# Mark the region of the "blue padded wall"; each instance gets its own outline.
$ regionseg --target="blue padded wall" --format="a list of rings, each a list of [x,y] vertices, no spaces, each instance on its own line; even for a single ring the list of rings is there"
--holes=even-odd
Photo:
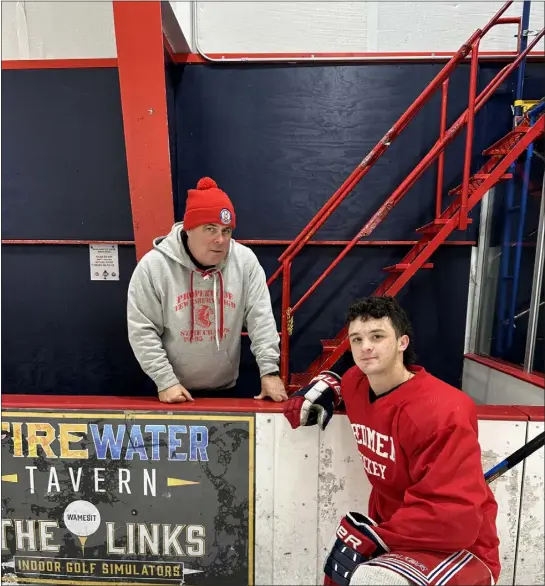
[[[2,71],[2,239],[50,239],[133,240],[133,234],[117,69],[50,70]],[[126,293],[128,281],[136,263],[134,246],[120,246],[120,281],[100,282],[90,280],[88,246],[53,245],[3,245],[2,251],[2,389],[4,393],[42,394],[135,395],[147,392],[149,386],[133,356],[127,341],[126,322]]]
[[[133,235],[117,69],[112,68],[82,69],[9,70],[2,72],[2,124],[1,137],[3,146],[2,175],[2,238],[19,239],[76,239],[133,240]]]
[[[126,292],[129,280],[136,263],[134,249],[126,246],[119,247],[120,281],[90,281],[89,252],[87,246],[11,245],[2,247],[2,291],[3,309],[2,332],[3,345],[2,368],[2,388],[5,393],[71,395],[120,395],[133,396],[153,391],[138,367],[128,343],[125,318]]]

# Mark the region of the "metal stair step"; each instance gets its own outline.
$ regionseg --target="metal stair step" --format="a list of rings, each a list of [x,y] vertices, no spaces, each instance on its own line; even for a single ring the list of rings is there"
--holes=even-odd
[[[333,351],[339,346],[342,341],[342,340],[334,338],[335,339],[329,339],[321,340],[321,342],[324,352],[328,352],[329,353]]]
[[[310,376],[310,370],[309,373],[294,373],[290,375],[289,387],[297,387],[293,390],[296,390],[301,387],[306,385],[308,380]]]
[[[496,155],[507,154],[522,137],[526,133],[530,130],[531,126],[519,126],[511,131],[510,133],[483,151],[482,155]]]
[[[474,189],[471,189],[473,180],[479,180],[481,183],[491,175],[484,173],[477,173],[469,178],[470,187],[469,191],[471,194]],[[462,193],[463,185],[459,184],[458,186],[448,191],[448,195],[457,195]],[[500,180],[512,179],[512,173],[506,173],[501,176]]]
[[[487,149],[484,154],[487,155],[502,155],[502,156],[506,155],[512,150],[512,146],[503,147],[501,146],[499,147]]]
[[[388,266],[382,269],[383,271],[391,273],[400,273],[406,270],[413,265],[410,263],[396,263],[398,264]],[[435,265],[432,263],[425,263],[419,268],[424,269],[432,269]]]
[[[446,224],[452,219],[450,218],[437,218],[429,223],[415,230],[418,233],[424,234],[429,233],[436,233]],[[470,217],[467,221],[469,225],[474,222]]]

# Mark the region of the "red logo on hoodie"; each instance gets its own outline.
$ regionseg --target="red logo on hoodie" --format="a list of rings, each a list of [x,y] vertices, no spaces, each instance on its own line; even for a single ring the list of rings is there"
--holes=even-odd
[[[197,309],[195,317],[196,322],[199,326],[207,328],[211,326],[212,324],[211,318],[213,311],[212,307],[208,305],[200,305]]]

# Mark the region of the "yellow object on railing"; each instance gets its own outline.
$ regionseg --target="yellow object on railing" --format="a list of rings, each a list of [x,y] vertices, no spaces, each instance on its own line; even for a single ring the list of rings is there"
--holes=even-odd
[[[529,109],[536,105],[541,101],[539,100],[515,100],[514,105],[515,107],[520,106],[522,107],[522,114],[526,113]]]

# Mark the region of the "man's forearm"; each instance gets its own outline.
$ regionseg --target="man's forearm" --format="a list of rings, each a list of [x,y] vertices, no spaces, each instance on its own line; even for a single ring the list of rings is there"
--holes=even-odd
[[[136,358],[145,373],[153,380],[159,392],[169,387],[179,383],[179,381],[168,359],[166,352],[163,347],[160,337],[157,334],[156,337],[148,333],[146,336],[135,336],[130,338],[130,343]]]

